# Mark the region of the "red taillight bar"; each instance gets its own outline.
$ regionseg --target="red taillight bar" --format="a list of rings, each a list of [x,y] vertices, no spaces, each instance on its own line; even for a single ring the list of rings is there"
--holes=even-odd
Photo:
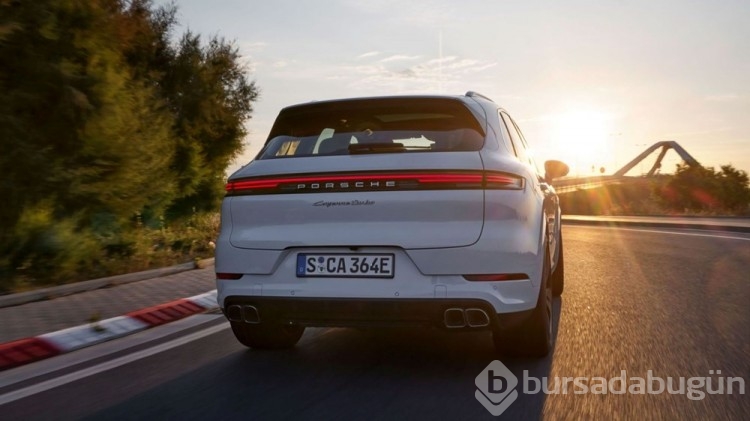
[[[386,173],[368,174],[356,173],[348,174],[295,176],[232,180],[226,184],[225,189],[229,194],[257,190],[278,189],[280,185],[290,184],[346,182],[352,183],[384,181],[413,181],[421,185],[443,185],[456,184],[461,188],[478,188],[523,189],[524,181],[522,177],[508,174],[476,171],[478,172],[444,172]]]
[[[503,174],[486,173],[485,176],[485,189],[497,189],[520,190],[524,190],[524,180],[522,177],[518,176]]]
[[[228,280],[234,280],[239,279],[244,275],[240,273],[218,273],[217,271],[216,276],[217,279]]]
[[[412,174],[373,174],[369,175],[355,174],[328,176],[289,177],[251,180],[240,180],[228,183],[226,186],[226,191],[237,190],[272,188],[277,188],[280,184],[293,183],[310,183],[341,182],[345,181],[354,182],[364,182],[394,180],[412,180],[422,183],[481,183],[482,179],[482,174],[462,174],[420,173]]]

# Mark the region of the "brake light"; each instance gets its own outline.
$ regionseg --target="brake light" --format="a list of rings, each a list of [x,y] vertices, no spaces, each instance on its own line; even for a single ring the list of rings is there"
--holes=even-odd
[[[529,279],[529,275],[522,273],[513,273],[509,274],[485,274],[463,275],[464,278],[469,281],[484,282],[504,281],[517,280],[524,280]]]
[[[490,189],[511,189],[520,190],[524,188],[524,178],[517,176],[508,174],[488,173],[485,176],[485,188]]]
[[[228,280],[234,280],[239,279],[244,275],[240,273],[218,273],[217,271],[216,276],[217,279]]]
[[[412,190],[461,189],[503,189],[520,190],[524,188],[524,178],[515,175],[496,172],[470,171],[416,171],[412,172],[393,172],[299,175],[276,177],[248,178],[230,181],[225,187],[227,194],[231,195],[327,192],[380,191]]]

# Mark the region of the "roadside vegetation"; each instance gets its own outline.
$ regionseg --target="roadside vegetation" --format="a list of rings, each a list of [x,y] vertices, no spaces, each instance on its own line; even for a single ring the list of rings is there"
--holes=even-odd
[[[217,209],[222,197],[226,166],[241,152],[247,123],[259,91],[249,74],[235,45],[216,35],[206,39],[189,31],[177,37],[174,33],[178,25],[175,7],[156,7],[148,0],[52,0],[22,1],[0,0],[0,196],[0,293],[81,280],[178,263],[212,256],[218,225]]]
[[[204,37],[189,31],[175,37],[178,24],[174,6],[157,7],[149,0],[0,0],[0,199],[0,294],[170,265],[212,256],[218,229],[218,207],[224,192],[225,168],[241,151],[247,123],[259,92],[234,44],[218,36]],[[750,215],[750,191],[747,174],[728,165],[720,169],[679,167],[676,174],[561,195],[563,211],[570,214],[617,215]]]
[[[562,212],[567,214],[590,215],[641,215],[750,216],[750,186],[747,173],[728,165],[721,166],[720,171],[710,167],[692,167],[679,164],[674,175],[663,175],[652,178],[635,179],[626,183],[606,185],[602,187],[567,193],[560,196]]]

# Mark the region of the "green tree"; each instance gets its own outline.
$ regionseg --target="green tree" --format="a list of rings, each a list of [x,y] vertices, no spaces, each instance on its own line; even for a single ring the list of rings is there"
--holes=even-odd
[[[111,231],[119,223],[145,207],[166,207],[172,200],[175,182],[168,177],[172,154],[171,120],[156,91],[142,81],[133,78],[119,50],[117,34],[112,30],[115,20],[111,3],[64,0],[3,4],[3,8],[9,12],[13,30],[5,34],[0,44],[0,54],[4,59],[0,82],[4,96],[0,110],[4,154],[0,166],[4,175],[1,194],[9,200],[9,206],[2,206],[2,219],[7,222],[2,231],[2,247],[11,268],[21,266],[37,252],[47,260],[56,246],[63,255],[70,245],[58,239],[61,228],[84,237],[97,228]],[[30,231],[20,223],[28,220],[39,222]],[[91,224],[96,220],[113,222],[109,224]]]
[[[170,207],[169,217],[176,218],[198,211],[215,210],[222,196],[226,167],[242,150],[246,130],[244,124],[251,117],[253,102],[257,100],[259,92],[254,82],[249,80],[247,68],[242,63],[238,48],[231,42],[214,35],[204,44],[200,35],[189,32],[182,35],[177,43],[170,43],[170,37],[176,24],[174,7],[154,8],[149,0],[133,0],[121,16],[119,24],[124,55],[135,75],[158,89],[172,116],[173,154],[171,169],[177,179],[177,197]]]
[[[750,189],[747,172],[736,169],[730,165],[724,165],[719,172],[710,167],[678,165],[676,172],[664,189],[662,195],[666,204],[672,209],[679,211],[734,213],[745,212],[750,204]]]
[[[717,174],[720,185],[718,195],[725,209],[738,213],[748,211],[750,204],[750,183],[747,172],[736,169],[730,165],[722,165],[721,172]]]
[[[187,33],[177,42],[169,41],[177,23],[175,7],[156,8],[147,0],[44,0],[24,2],[0,0],[0,171],[0,197],[5,198],[0,210],[0,289],[21,269],[38,277],[72,277],[82,268],[97,266],[107,256],[106,252],[132,228],[135,215],[152,215],[154,220],[166,212],[175,218],[199,210],[215,210],[222,192],[224,172],[229,161],[241,151],[245,122],[250,116],[258,91],[240,62],[239,52],[233,44],[215,36],[204,44],[198,35]]]
[[[237,47],[217,37],[212,37],[204,47],[199,35],[188,32],[180,39],[174,55],[174,60],[164,73],[161,82],[166,100],[175,116],[174,131],[177,140],[172,168],[178,173],[178,188],[182,195],[172,206],[172,211],[180,216],[196,210],[204,211],[216,208],[223,195],[224,173],[231,160],[242,150],[243,140],[246,134],[244,123],[252,114],[252,104],[257,98],[258,92],[253,82],[248,81],[245,68],[240,63],[240,57]]]

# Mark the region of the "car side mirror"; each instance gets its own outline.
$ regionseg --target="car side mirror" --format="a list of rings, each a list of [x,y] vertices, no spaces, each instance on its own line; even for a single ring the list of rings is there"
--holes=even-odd
[[[569,167],[564,163],[560,161],[556,160],[549,160],[544,163],[545,171],[545,179],[548,183],[557,178],[563,177],[569,173]]]

